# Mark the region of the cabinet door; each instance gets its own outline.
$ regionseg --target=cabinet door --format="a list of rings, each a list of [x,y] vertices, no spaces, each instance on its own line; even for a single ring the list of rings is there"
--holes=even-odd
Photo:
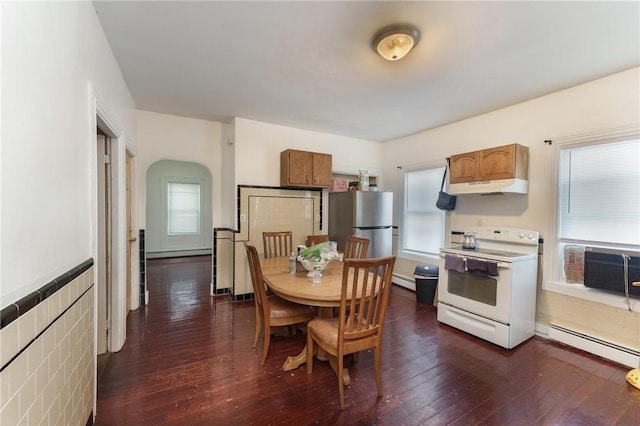
[[[311,179],[313,167],[311,153],[304,151],[299,151],[291,150],[289,153],[289,184],[296,185],[308,185],[312,183]]]
[[[509,179],[515,177],[515,144],[482,150],[480,153],[479,177],[481,181],[504,179]]]
[[[451,157],[450,166],[450,177],[449,179],[450,183],[461,183],[478,181],[478,167],[479,151],[474,152],[472,152],[455,155]]]
[[[313,185],[321,186],[325,186],[327,187],[331,186],[332,170],[332,156],[328,154],[312,153],[313,167]]]

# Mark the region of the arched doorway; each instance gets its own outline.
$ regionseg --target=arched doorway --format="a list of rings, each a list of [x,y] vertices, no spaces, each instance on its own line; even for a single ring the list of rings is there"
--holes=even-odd
[[[145,233],[146,257],[153,258],[211,254],[212,246],[212,175],[208,168],[198,163],[172,160],[161,160],[152,164],[147,171],[146,182],[146,229]]]

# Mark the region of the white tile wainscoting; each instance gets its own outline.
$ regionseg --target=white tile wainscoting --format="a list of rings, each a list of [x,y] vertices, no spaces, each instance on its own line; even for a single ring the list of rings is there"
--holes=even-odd
[[[85,425],[92,415],[94,396],[94,276],[92,260],[72,276],[66,273],[67,280],[54,280],[45,295],[40,291],[31,294],[34,302],[19,315],[13,318],[3,315],[3,322],[0,334],[0,425],[29,425],[46,424]],[[19,311],[21,304],[17,302],[13,305]],[[3,314],[7,314],[7,309],[3,309]]]

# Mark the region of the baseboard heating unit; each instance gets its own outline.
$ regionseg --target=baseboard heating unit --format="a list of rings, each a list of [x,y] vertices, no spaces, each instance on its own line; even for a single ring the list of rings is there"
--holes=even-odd
[[[573,330],[555,324],[551,324],[548,329],[548,339],[556,341],[571,346],[631,368],[638,368],[640,364],[640,351],[626,347],[592,336]]]
[[[399,285],[406,288],[414,291],[416,290],[415,281],[404,276],[399,275],[397,274],[393,274],[392,277],[392,283]]]

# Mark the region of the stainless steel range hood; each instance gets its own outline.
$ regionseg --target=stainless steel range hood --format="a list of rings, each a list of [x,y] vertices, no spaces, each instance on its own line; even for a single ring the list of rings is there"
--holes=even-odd
[[[447,192],[452,195],[479,194],[506,193],[528,194],[528,180],[519,179],[513,178],[515,179],[508,179],[485,181],[479,181],[463,183],[449,184]]]

